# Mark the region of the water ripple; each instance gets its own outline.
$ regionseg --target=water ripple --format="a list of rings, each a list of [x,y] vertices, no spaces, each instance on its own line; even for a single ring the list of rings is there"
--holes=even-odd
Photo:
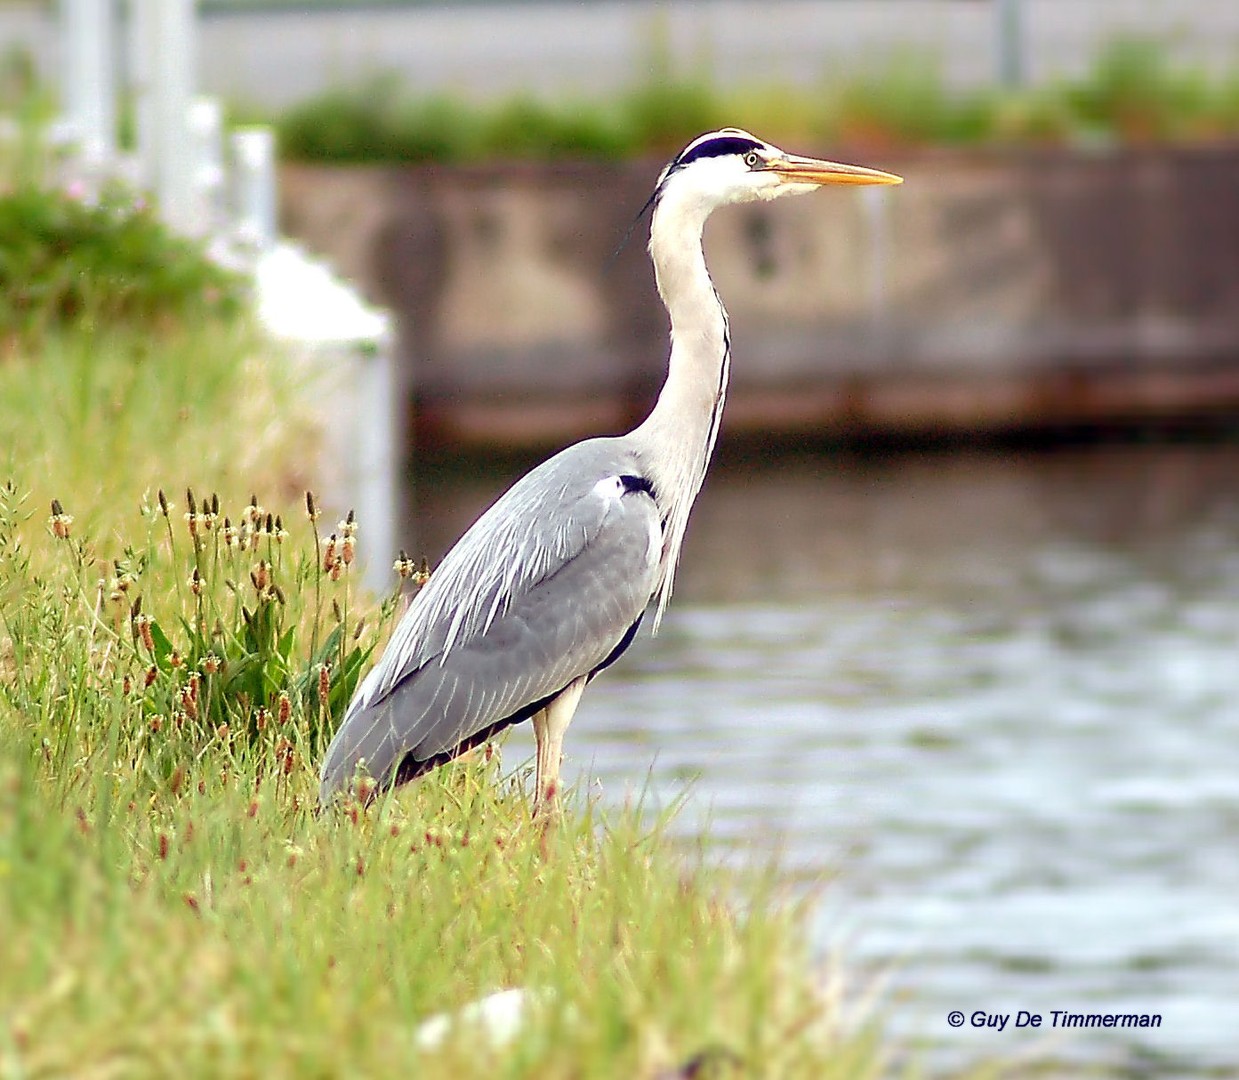
[[[643,640],[588,693],[566,742],[570,762],[616,803],[645,787],[656,805],[690,792],[679,826],[690,833],[706,822],[721,845],[779,852],[790,872],[832,878],[816,924],[823,949],[841,943],[853,963],[892,973],[891,1024],[900,1035],[926,1039],[934,1062],[1021,1053],[1033,1040],[944,1024],[949,1008],[1159,1012],[1161,1029],[1089,1031],[1052,1044],[1059,1061],[1102,1063],[1116,1076],[1199,1076],[1234,1064],[1232,1027],[1239,1005],[1239,453],[1228,447],[1176,447],[1012,456],[908,457],[886,461],[809,459],[773,470],[734,469],[712,476],[690,531],[679,592],[658,641]]]

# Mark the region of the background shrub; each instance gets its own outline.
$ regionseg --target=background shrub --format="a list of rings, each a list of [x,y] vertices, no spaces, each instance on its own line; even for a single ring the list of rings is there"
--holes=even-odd
[[[102,324],[138,320],[157,327],[210,314],[231,317],[242,312],[246,293],[244,278],[209,260],[201,245],[171,232],[147,205],[121,189],[109,189],[97,200],[75,196],[75,192],[24,184],[0,197],[0,342],[37,340],[49,330],[83,322]]]
[[[769,137],[801,145],[829,142],[883,147],[999,141],[1072,142],[1208,139],[1231,137],[1239,131],[1239,76],[1176,63],[1161,41],[1129,36],[1118,38],[1099,53],[1091,69],[1079,78],[1008,90],[987,87],[961,91],[948,85],[933,54],[907,49],[864,59],[851,72],[834,72],[815,89],[776,83],[719,86],[702,69],[686,76],[676,72],[669,56],[655,49],[647,64],[648,78],[604,99],[559,95],[551,101],[524,93],[497,103],[480,103],[457,97],[416,95],[393,73],[315,96],[274,119],[285,159],[343,162],[455,162],[507,157],[618,157],[640,154],[666,155],[696,134],[728,124],[741,124]]]

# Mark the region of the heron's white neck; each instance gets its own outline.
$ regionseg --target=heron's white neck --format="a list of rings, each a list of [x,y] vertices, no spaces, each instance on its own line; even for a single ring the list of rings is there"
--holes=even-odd
[[[726,313],[709,276],[702,249],[703,226],[712,206],[697,198],[661,202],[654,211],[649,248],[659,290],[671,319],[671,346],[667,378],[652,413],[632,434],[654,486],[656,499],[665,521],[662,574],[654,623],[656,629],[670,597],[689,512],[703,481],[715,442],[729,374],[729,345]]]

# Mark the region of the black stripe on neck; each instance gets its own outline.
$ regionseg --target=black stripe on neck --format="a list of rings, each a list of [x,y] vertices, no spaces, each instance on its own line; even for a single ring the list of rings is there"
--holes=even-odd
[[[654,488],[652,483],[648,478],[641,476],[626,474],[619,477],[624,489],[625,494],[637,492],[644,492],[654,498]]]

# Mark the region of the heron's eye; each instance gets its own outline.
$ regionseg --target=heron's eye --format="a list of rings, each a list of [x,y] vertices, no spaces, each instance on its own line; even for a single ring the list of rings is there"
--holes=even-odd
[[[746,166],[752,169],[759,167],[762,163],[762,157],[755,151],[750,151],[745,155],[743,160]]]

